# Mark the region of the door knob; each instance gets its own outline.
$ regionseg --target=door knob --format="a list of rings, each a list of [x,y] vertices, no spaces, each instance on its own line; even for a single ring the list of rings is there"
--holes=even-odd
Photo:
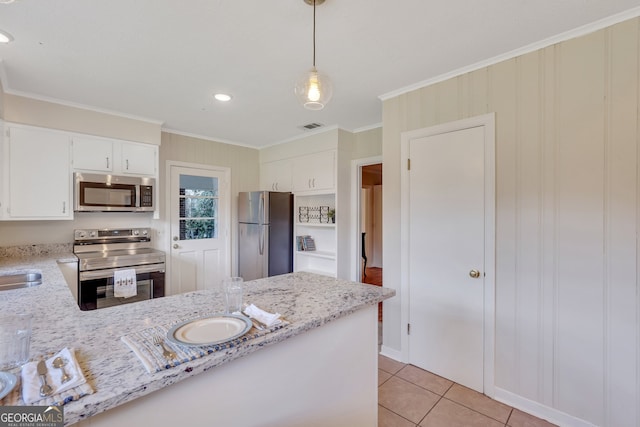
[[[472,278],[476,278],[480,277],[480,272],[477,270],[473,269],[469,272],[469,276]]]
[[[174,236],[173,239],[174,241],[178,241],[179,239],[179,237],[178,236]]]
[[[174,244],[173,247],[174,249],[178,249],[180,246],[178,244]]]

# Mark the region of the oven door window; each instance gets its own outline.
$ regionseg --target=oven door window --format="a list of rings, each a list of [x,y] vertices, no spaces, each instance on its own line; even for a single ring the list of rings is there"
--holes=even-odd
[[[84,280],[79,283],[79,303],[81,310],[92,310],[136,302],[156,297],[160,297],[164,295],[164,273],[143,273],[137,275],[137,295],[129,298],[114,297],[113,277],[98,279]]]
[[[84,182],[80,184],[80,205],[85,206],[114,207],[136,207],[136,188],[134,185],[116,184],[109,185],[98,183]]]

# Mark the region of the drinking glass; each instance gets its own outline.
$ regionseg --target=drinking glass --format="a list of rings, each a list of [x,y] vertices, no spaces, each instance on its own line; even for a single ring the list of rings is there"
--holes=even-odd
[[[223,286],[225,306],[225,313],[231,313],[240,312],[242,309],[243,283],[243,277],[231,277],[223,280]]]
[[[20,366],[28,362],[32,328],[32,314],[12,314],[0,316],[0,370],[5,370]]]

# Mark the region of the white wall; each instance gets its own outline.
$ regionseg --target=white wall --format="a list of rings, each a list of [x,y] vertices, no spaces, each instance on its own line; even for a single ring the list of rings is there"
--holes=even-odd
[[[383,105],[384,211],[384,285],[395,288],[398,296],[384,303],[384,348],[391,354],[402,354],[400,335],[407,329],[400,322],[400,159],[400,132],[496,111],[496,353],[495,382],[499,396],[521,405],[550,409],[567,422],[582,425],[571,416],[599,426],[640,426],[640,308],[638,232],[640,228],[639,136],[640,19],[632,20],[386,100]]]
[[[360,159],[378,156],[382,155],[382,127],[376,127],[376,128],[360,131],[353,134],[352,159]]]

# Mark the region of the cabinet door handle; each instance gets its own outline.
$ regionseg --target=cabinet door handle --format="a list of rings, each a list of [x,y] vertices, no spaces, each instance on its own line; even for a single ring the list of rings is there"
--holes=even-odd
[[[315,188],[315,178],[313,178],[312,181],[313,188]]]
[[[308,188],[311,188],[311,179],[309,179],[308,182]]]
[[[278,191],[278,184],[276,181],[275,186],[275,190]]]
[[[126,159],[126,170],[129,170],[129,161],[130,160]]]
[[[109,157],[106,157],[106,168],[109,169]]]
[[[66,203],[64,200],[62,203],[62,213],[65,214],[66,212]]]

